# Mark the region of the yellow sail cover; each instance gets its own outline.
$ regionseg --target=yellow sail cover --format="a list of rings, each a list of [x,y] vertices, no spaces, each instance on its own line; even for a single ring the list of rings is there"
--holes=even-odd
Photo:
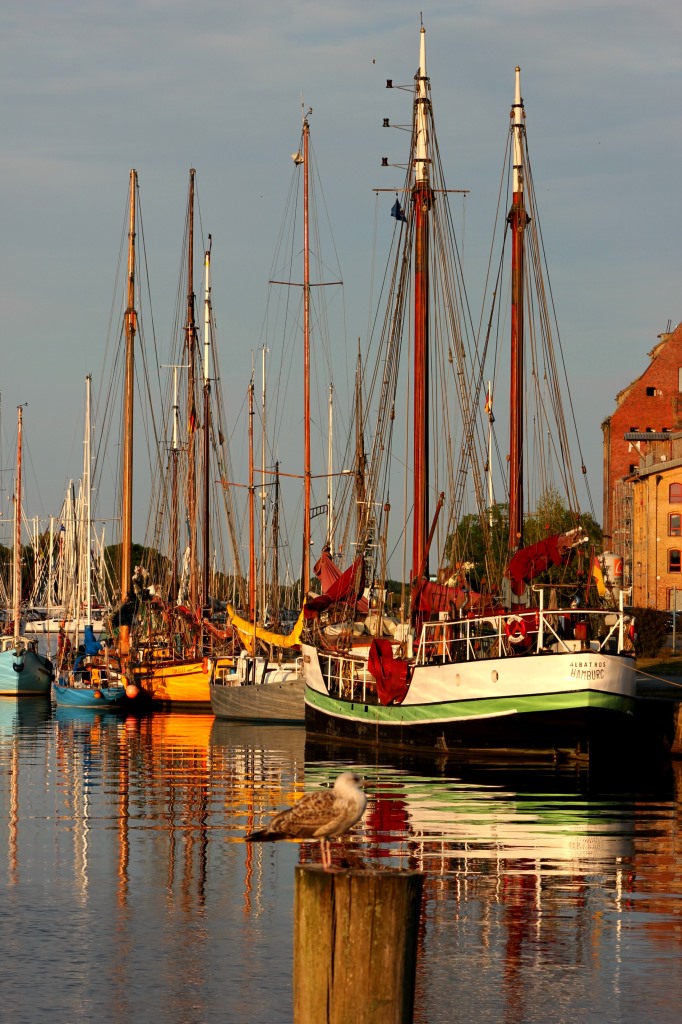
[[[228,605],[227,612],[230,622],[237,631],[243,644],[249,653],[253,654],[254,636],[267,644],[282,648],[289,648],[299,644],[302,631],[304,616],[303,607],[293,630],[287,635],[276,633],[254,624],[238,616],[232,607]]]

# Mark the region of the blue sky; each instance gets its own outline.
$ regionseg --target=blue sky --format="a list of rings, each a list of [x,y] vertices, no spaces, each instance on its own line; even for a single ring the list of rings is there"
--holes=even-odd
[[[81,475],[84,376],[102,371],[129,169],[139,173],[155,323],[162,360],[172,330],[189,167],[196,167],[203,227],[214,237],[213,290],[227,400],[242,403],[253,351],[260,346],[268,276],[300,131],[301,103],[313,107],[312,134],[344,283],[346,342],[354,349],[367,327],[374,187],[400,185],[400,174],[380,171],[381,156],[400,162],[404,139],[381,128],[382,119],[409,120],[409,97],[385,91],[386,78],[410,84],[417,66],[420,9],[399,0],[317,2],[133,0],[31,0],[4,7],[0,17],[0,61],[3,103],[1,165],[0,326],[4,358],[1,382],[3,459],[14,434],[16,404],[26,402],[26,513],[41,517],[58,513],[67,480]],[[597,514],[601,518],[601,421],[613,410],[615,394],[644,369],[657,335],[682,319],[680,167],[682,163],[682,9],[670,0],[542,0],[433,2],[422,10],[439,138],[450,187],[469,188],[463,258],[474,309],[481,289],[513,93],[514,67],[521,64],[531,154],[555,301]]]

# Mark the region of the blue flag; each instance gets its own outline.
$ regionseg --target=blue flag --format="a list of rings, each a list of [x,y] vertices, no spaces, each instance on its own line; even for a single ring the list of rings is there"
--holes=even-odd
[[[397,197],[395,203],[391,210],[391,214],[396,220],[406,222],[406,217]]]

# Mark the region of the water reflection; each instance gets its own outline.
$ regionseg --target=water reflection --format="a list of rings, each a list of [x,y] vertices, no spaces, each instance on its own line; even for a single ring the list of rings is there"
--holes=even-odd
[[[331,752],[306,749],[304,728],[237,725],[205,715],[173,713],[131,718],[94,711],[0,702],[0,782],[5,824],[1,942],[31,960],[32,986],[10,979],[5,999],[13,1020],[34,1020],[38,1006],[52,1005],[52,1019],[64,1019],[97,1004],[100,1020],[123,1021],[135,1016],[174,1022],[213,1020],[291,1022],[292,920],[294,864],[319,858],[318,843],[244,844],[243,837],[305,791],[330,782],[350,761]],[[425,872],[415,1021],[428,1024],[458,1019],[521,1021],[583,1018],[588,1006],[593,1019],[636,1021],[644,1015],[641,965],[646,964],[648,993],[656,992],[656,1020],[676,1020],[674,999],[682,998],[682,978],[669,967],[679,962],[682,877],[682,764],[645,791],[600,788],[581,773],[545,773],[444,766],[431,775],[420,765],[374,761],[356,752],[352,758],[367,779],[368,811],[361,825],[334,846],[335,863],[362,864],[379,869],[408,868]],[[64,967],[55,963],[54,947],[65,944],[95,971]]]

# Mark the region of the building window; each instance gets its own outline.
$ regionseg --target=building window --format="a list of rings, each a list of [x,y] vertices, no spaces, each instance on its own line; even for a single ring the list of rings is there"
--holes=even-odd
[[[637,468],[636,464],[630,464],[629,467],[629,473],[631,474],[635,473]]]
[[[668,554],[668,573],[680,573],[682,570],[682,552],[678,549],[669,549]]]
[[[678,513],[669,514],[669,528],[668,532],[669,536],[682,536],[682,515]]]
[[[655,396],[657,390],[653,387],[647,387],[646,390],[646,395],[649,397]]]
[[[629,431],[630,433],[634,433],[638,432],[638,427],[636,426],[631,426]]]
[[[669,486],[669,503],[682,503],[682,483],[671,483]]]

